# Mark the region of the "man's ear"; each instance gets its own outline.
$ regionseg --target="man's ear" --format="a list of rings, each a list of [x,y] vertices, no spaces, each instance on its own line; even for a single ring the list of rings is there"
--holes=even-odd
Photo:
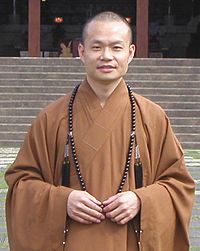
[[[79,42],[78,49],[79,56],[82,62],[84,63],[84,46],[81,42],[80,44]]]
[[[131,44],[129,48],[129,56],[128,63],[130,63],[133,59],[135,55],[135,52],[136,48],[134,44]]]

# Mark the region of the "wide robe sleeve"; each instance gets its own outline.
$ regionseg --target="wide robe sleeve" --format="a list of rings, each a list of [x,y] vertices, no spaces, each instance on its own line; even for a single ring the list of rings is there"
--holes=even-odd
[[[9,187],[6,203],[6,216],[9,242],[11,251],[59,251],[63,250],[64,233],[67,214],[67,199],[71,189],[60,185],[61,169],[64,153],[64,147],[66,136],[66,118],[61,118],[57,109],[60,101],[50,109],[50,117],[48,112],[41,112],[35,121],[26,137],[24,142],[13,165],[6,171],[5,178]]]
[[[137,98],[138,101],[140,122],[140,128],[137,135],[139,135],[138,140],[141,153],[141,157],[143,164],[143,171],[144,187],[135,190],[141,201],[141,230],[143,231],[141,235],[141,251],[189,251],[188,231],[189,223],[191,215],[194,196],[194,182],[187,170],[184,160],[184,156],[181,147],[172,130],[169,120],[163,110],[156,105],[144,99]]]

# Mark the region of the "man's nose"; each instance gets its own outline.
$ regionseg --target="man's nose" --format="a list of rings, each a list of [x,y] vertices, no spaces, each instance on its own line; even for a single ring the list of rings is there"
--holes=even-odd
[[[109,48],[104,48],[101,55],[101,60],[112,60],[113,58],[112,50]]]

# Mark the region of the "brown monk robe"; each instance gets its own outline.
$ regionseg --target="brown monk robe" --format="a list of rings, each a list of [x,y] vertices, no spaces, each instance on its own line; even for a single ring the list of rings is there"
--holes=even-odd
[[[61,171],[67,134],[67,106],[70,95],[66,95],[50,105],[42,111],[34,122],[14,163],[6,173],[6,179],[9,186],[6,211],[9,240],[11,251],[122,251],[137,251],[138,249],[134,232],[131,224],[119,225],[107,219],[98,224],[81,224],[69,219],[67,215],[67,198],[72,189],[80,189],[79,181],[71,159],[70,188],[61,186]],[[143,166],[143,179],[144,187],[135,190],[135,180],[133,168],[134,157],[123,191],[130,190],[135,192],[141,200],[141,251],[187,251],[189,246],[187,231],[192,208],[194,189],[194,183],[185,166],[182,150],[173,133],[166,115],[160,107],[140,96],[135,94],[136,102],[136,132],[138,144],[140,149]],[[123,173],[130,137],[131,123],[131,107],[127,89],[125,84],[122,80],[108,99],[106,105],[102,108],[97,97],[91,88],[86,82],[82,83],[75,98],[74,109],[74,137],[80,166],[88,191],[99,200],[103,201],[116,193]],[[68,231],[65,239],[66,218]]]

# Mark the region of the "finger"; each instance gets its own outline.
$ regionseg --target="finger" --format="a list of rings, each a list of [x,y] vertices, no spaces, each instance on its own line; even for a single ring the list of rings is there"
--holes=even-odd
[[[125,213],[121,213],[117,215],[111,218],[110,217],[111,221],[112,221],[117,223],[121,221],[126,218],[128,218],[127,214]]]
[[[123,225],[129,222],[132,218],[130,217],[126,217],[118,221],[116,221],[117,224],[122,225]]]
[[[102,211],[102,207],[101,209],[100,205],[98,205],[93,201],[91,201],[91,200],[87,198],[87,200],[86,198],[83,204],[89,208],[90,208],[96,211],[101,213]]]
[[[79,217],[77,218],[84,220],[82,221],[86,221],[92,223],[99,223],[102,221],[99,219],[94,217],[84,213],[85,212],[78,212],[78,214],[74,217]],[[82,223],[81,221],[80,223]]]
[[[86,191],[87,196],[91,201],[100,206],[102,203],[93,196],[87,192]]]
[[[127,213],[127,206],[125,205],[118,205],[116,208],[107,212],[106,213],[106,217],[109,218],[114,218],[121,214]]]
[[[110,212],[117,208],[119,206],[119,202],[116,198],[115,200],[103,208],[103,212],[105,213]]]
[[[119,208],[117,208],[112,211],[110,211],[105,214],[107,218],[111,218],[109,219],[114,218],[121,214],[121,210],[120,212]]]
[[[135,214],[131,213],[132,212],[126,210],[126,211],[123,210],[122,212],[117,215],[111,218],[110,217],[111,221],[118,223],[116,224],[125,224],[129,221],[133,219],[135,216]]]
[[[88,215],[93,217],[97,219],[104,220],[105,218],[105,216],[101,213],[100,213],[95,210],[88,207],[84,205],[83,206],[81,209],[81,211]]]
[[[127,223],[134,218],[129,215],[127,216],[128,215],[124,213],[122,214],[121,214],[113,218],[110,218],[111,221],[116,223],[120,225],[126,224]]]
[[[105,207],[106,206],[111,203],[117,199],[119,195],[117,194],[115,195],[110,197],[102,203]]]
[[[123,208],[119,209],[119,208],[113,211],[114,212],[108,213],[106,215],[106,217],[111,219],[112,220],[114,219],[115,222],[119,222],[120,221],[124,218],[126,217],[129,220],[133,219],[137,213],[136,211],[131,212],[130,210],[124,210]]]
[[[88,221],[80,217],[76,216],[77,217],[73,217],[72,219],[82,224],[92,224],[92,222],[90,221]]]
[[[90,200],[94,203],[99,206],[101,206],[102,203],[96,199],[94,198],[90,198]]]

